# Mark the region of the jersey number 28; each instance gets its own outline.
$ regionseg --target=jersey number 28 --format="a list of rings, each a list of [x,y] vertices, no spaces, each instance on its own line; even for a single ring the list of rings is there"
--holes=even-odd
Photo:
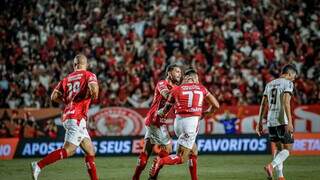
[[[80,92],[80,81],[76,81],[72,83],[71,82],[67,84],[68,88],[68,97],[71,98],[73,94],[73,93],[77,93]]]

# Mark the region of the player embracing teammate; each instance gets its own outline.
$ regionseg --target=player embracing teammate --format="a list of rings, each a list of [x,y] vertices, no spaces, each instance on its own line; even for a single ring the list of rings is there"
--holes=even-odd
[[[172,64],[167,67],[166,72],[165,79],[158,82],[155,88],[154,97],[152,104],[150,109],[145,120],[146,129],[145,140],[143,150],[138,157],[138,161],[132,180],[139,180],[142,172],[145,168],[148,160],[152,152],[155,145],[160,146],[160,151],[158,154],[159,157],[165,157],[169,155],[172,151],[171,138],[168,132],[167,127],[164,120],[158,116],[157,112],[160,108],[164,107],[166,101],[169,95],[170,90],[181,83],[182,71],[178,65]],[[160,168],[159,168],[157,172],[152,176],[149,177],[149,179],[156,179]]]
[[[91,139],[86,128],[87,117],[88,109],[92,100],[97,99],[99,91],[99,88],[96,75],[86,70],[88,65],[86,56],[80,54],[80,55],[75,56],[73,63],[74,71],[62,80],[59,83],[52,93],[51,98],[52,101],[65,104],[62,120],[63,125],[66,131],[65,134],[65,141],[63,147],[52,152],[38,162],[31,162],[32,179],[37,180],[40,172],[44,167],[57,161],[74,155],[78,146],[80,146],[85,153],[85,163],[91,180],[97,180],[98,178],[96,170],[96,166],[94,161],[95,153]]]
[[[196,137],[198,132],[198,128],[199,120],[204,116],[210,116],[219,108],[219,104],[215,97],[201,84],[199,83],[199,79],[196,71],[192,69],[188,69],[185,73],[182,84],[179,86],[175,87],[171,90],[170,95],[164,107],[158,110],[158,116],[165,117],[173,106],[175,111],[176,117],[174,123],[174,131],[178,138],[177,144],[178,142],[177,154],[164,157],[157,156],[154,163],[149,175],[153,176],[157,173],[162,166],[167,165],[175,165],[185,163],[190,157],[189,166],[192,180],[197,180],[197,170],[196,166],[197,152],[197,147],[195,143]],[[204,101],[207,101],[211,107],[209,111],[203,113],[203,105]]]

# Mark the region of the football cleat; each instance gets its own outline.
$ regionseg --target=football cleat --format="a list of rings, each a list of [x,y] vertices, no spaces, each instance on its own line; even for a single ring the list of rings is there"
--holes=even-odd
[[[38,178],[39,173],[40,175],[41,170],[37,163],[38,162],[32,162],[31,165],[32,176],[33,180],[37,180]]]
[[[267,164],[264,168],[264,170],[265,170],[267,174],[267,178],[268,180],[272,180],[273,174],[273,168],[271,164]]]

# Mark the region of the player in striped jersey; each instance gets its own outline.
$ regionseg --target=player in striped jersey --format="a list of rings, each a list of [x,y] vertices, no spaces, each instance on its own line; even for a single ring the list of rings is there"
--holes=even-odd
[[[265,166],[264,168],[267,174],[269,180],[272,180],[274,167],[277,173],[278,180],[284,180],[283,172],[282,171],[283,167],[283,163],[288,157],[291,149],[294,142],[293,135],[293,125],[290,104],[290,100],[293,93],[293,82],[297,75],[297,70],[294,65],[288,65],[284,66],[280,77],[268,83],[265,88],[260,108],[259,117],[259,122],[256,128],[256,130],[259,136],[262,134],[263,130],[262,121],[264,115],[268,108],[267,123],[270,141],[276,145],[276,150],[273,161]]]

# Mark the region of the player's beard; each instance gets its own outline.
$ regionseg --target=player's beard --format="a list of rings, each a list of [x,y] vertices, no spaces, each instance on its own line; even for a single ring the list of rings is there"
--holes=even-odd
[[[179,78],[179,79],[174,77],[174,76],[171,75],[170,78],[171,82],[177,85],[180,85],[181,83],[181,78]]]

